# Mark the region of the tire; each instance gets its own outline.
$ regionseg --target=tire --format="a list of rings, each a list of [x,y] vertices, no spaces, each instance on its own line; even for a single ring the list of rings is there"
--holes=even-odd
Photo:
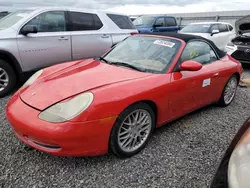
[[[0,97],[3,97],[7,94],[13,90],[16,85],[16,75],[13,69],[8,63],[9,62],[3,61],[5,60],[0,60]]]
[[[145,103],[138,103],[129,107],[122,112],[119,116],[113,128],[111,133],[109,147],[112,152],[119,157],[124,158],[130,157],[140,152],[146,145],[151,136],[153,131],[155,127],[156,122],[155,113],[149,105]],[[134,121],[138,125],[132,125]],[[134,144],[134,147],[130,146]],[[124,145],[128,145],[127,147]],[[137,119],[137,121],[134,120]]]
[[[231,103],[234,99],[236,94],[238,83],[238,79],[236,75],[234,75],[230,77],[226,84],[224,88],[221,96],[218,102],[218,105],[222,107],[226,107],[231,104]],[[230,83],[231,84],[234,83],[235,88],[232,89],[231,94],[233,94],[229,97],[228,101],[226,97],[228,91],[227,88],[230,87]],[[231,86],[233,86],[232,84]]]

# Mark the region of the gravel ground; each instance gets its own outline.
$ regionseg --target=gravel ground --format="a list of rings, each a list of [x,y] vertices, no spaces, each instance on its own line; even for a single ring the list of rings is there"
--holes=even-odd
[[[130,187],[186,187],[191,188],[198,187],[202,188],[208,186],[224,152],[237,131],[250,114],[250,89],[239,88],[235,101],[228,108],[221,108],[214,106],[210,106],[188,115],[157,130],[147,146],[141,153],[129,159],[121,160],[110,154],[105,156],[86,158],[72,158],[56,157],[25,147],[14,135],[6,120],[4,111],[8,97],[0,100],[1,119],[0,134],[0,187],[24,188],[35,187]],[[250,77],[250,68],[244,72],[244,77]]]

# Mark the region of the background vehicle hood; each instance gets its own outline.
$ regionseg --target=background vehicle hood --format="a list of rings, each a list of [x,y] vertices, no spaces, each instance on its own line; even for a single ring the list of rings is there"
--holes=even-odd
[[[26,89],[20,91],[20,96],[23,101],[27,104],[39,110],[43,110],[52,105],[58,102],[68,98],[75,95],[101,87],[120,82],[130,80],[136,79],[148,76],[153,74],[140,72],[123,67],[119,67],[100,62],[92,59],[87,60],[79,61],[67,67],[60,70],[54,70],[51,74],[43,76],[32,85]]]
[[[203,38],[209,39],[210,38],[210,34],[208,33],[189,33],[181,32],[182,31],[178,32],[181,34],[185,34],[198,36],[205,37]]]
[[[243,33],[250,33],[250,15],[246,16],[236,21],[235,24],[236,33],[238,33],[240,31]]]
[[[140,33],[147,33],[152,32],[153,27],[152,26],[148,26],[142,25],[144,26],[136,26],[136,28],[139,32]]]
[[[1,39],[16,38],[16,32],[13,28],[9,27],[11,28],[3,29],[0,28],[0,41]]]

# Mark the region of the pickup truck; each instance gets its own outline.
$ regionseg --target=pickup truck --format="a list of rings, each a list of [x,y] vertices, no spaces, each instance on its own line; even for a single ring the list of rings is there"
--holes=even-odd
[[[133,22],[137,29],[139,33],[144,33],[163,32],[177,32],[180,30],[180,26],[178,26],[175,17],[167,16],[140,16]]]

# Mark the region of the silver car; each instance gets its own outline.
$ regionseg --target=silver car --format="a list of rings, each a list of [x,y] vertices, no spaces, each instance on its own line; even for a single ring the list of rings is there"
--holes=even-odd
[[[25,72],[32,71],[59,63],[86,58],[98,57],[107,51],[113,45],[121,41],[132,34],[138,32],[128,16],[91,10],[60,8],[40,8],[38,9],[18,10],[0,20],[0,97],[5,95],[12,90]]]

